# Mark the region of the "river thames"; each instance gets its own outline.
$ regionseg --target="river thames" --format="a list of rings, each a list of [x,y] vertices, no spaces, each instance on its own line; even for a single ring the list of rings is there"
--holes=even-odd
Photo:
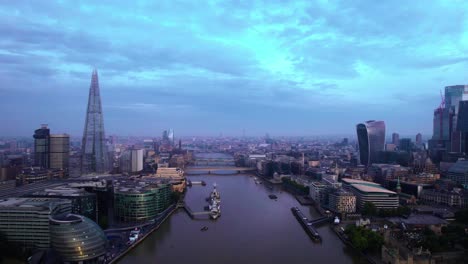
[[[187,177],[193,181],[206,181],[206,186],[196,185],[188,188],[185,200],[193,211],[202,211],[207,204],[205,200],[216,183],[221,195],[221,216],[218,220],[191,219],[185,211],[179,208],[165,223],[122,259],[119,263],[123,264],[162,263],[180,264],[185,263],[225,264],[244,263],[267,263],[271,264],[296,263],[366,263],[345,246],[327,225],[317,228],[322,238],[322,243],[316,243],[312,241],[292,214],[290,208],[294,206],[299,207],[311,220],[320,217],[313,207],[301,206],[292,195],[282,190],[281,186],[270,186],[266,184],[256,184],[253,176],[245,175],[196,175]],[[274,193],[279,199],[273,201],[267,196]],[[208,226],[207,232],[199,230],[204,226]]]

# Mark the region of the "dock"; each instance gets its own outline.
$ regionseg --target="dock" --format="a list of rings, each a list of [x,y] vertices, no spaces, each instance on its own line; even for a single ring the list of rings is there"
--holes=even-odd
[[[321,237],[317,230],[316,230],[315,226],[320,225],[326,223],[330,221],[330,217],[322,217],[311,221],[306,217],[305,216],[298,207],[292,207],[291,210],[293,214],[304,229],[309,236],[315,241],[321,241]]]

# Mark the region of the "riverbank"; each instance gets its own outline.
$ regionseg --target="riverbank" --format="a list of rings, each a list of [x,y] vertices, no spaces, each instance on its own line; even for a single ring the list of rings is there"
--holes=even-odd
[[[166,212],[164,217],[158,223],[158,224],[143,236],[132,244],[125,250],[119,254],[107,263],[112,264],[117,263],[118,261],[139,245],[150,235],[155,231],[159,229],[159,228],[173,213],[179,209],[176,205],[172,205],[169,212]]]

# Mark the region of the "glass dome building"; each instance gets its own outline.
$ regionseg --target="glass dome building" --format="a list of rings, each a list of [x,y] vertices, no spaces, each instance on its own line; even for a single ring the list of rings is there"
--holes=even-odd
[[[106,252],[106,247],[107,239],[101,228],[93,221],[83,216],[74,214],[62,214],[64,215],[49,216],[51,247],[59,253],[65,263],[98,263],[104,256]]]

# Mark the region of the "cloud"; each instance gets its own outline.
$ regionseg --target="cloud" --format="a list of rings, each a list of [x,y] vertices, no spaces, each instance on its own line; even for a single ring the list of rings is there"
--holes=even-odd
[[[362,106],[391,120],[397,120],[384,112],[390,108],[406,107],[411,100],[416,100],[420,110],[407,112],[404,118],[418,120],[411,126],[430,133],[431,124],[418,116],[427,110],[427,118],[431,118],[431,109],[437,105],[438,90],[445,85],[464,82],[468,48],[468,21],[465,15],[467,4],[462,1],[434,1],[430,3],[415,1],[401,6],[391,2],[349,1],[208,1],[202,4],[191,1],[145,1],[116,3],[112,1],[82,1],[75,3],[64,1],[31,2],[27,1],[11,1],[0,6],[0,93],[0,111],[11,112],[11,106],[24,100],[24,92],[34,93],[36,101],[64,102],[63,120],[56,119],[57,125],[80,135],[82,127],[69,121],[83,118],[91,70],[98,67],[108,128],[121,131],[119,124],[126,123],[127,133],[157,129],[183,119],[178,129],[201,132],[222,129],[236,129],[236,124],[243,122],[261,127],[248,129],[263,134],[265,129],[281,132],[277,120],[283,118],[311,133],[326,133],[331,129],[353,133],[353,124],[337,126],[342,120],[344,111],[348,116],[347,122],[357,122],[378,117],[368,117],[369,111],[360,110]],[[22,105],[26,111],[43,111],[34,116],[46,119],[52,108],[46,103],[39,109],[33,104]],[[19,122],[36,124],[36,120],[24,114],[17,117]],[[323,125],[315,126],[305,122],[312,114]],[[18,124],[19,130],[11,128],[10,133],[31,134]],[[144,121],[153,118],[161,120],[143,126]],[[404,129],[405,124],[394,124],[396,128]]]

